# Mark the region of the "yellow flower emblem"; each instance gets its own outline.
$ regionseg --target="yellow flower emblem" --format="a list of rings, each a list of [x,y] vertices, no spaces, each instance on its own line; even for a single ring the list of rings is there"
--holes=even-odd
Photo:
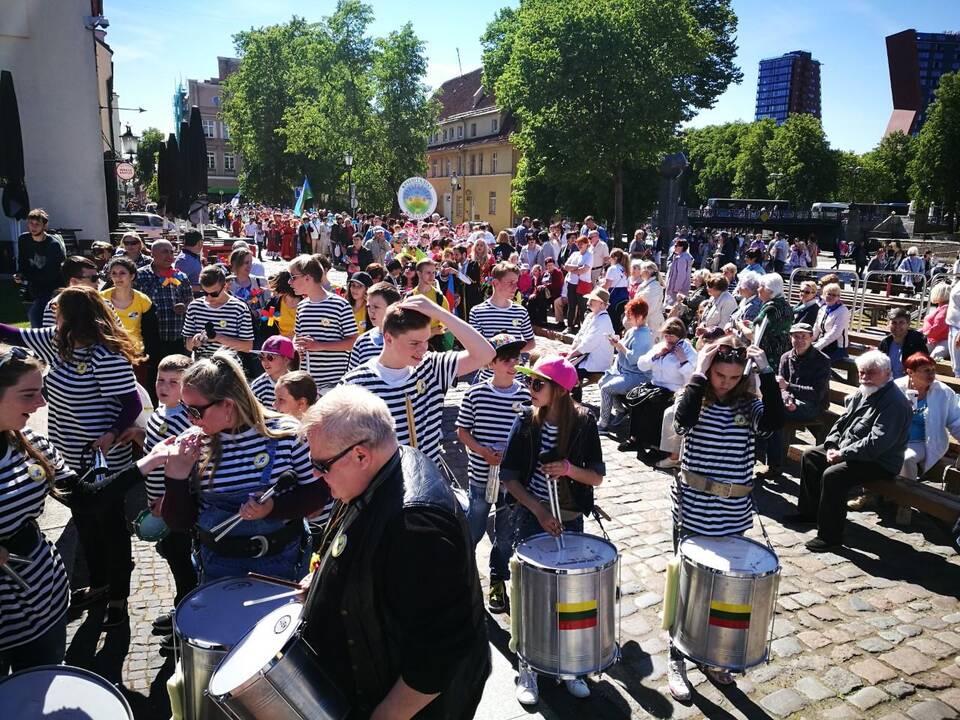
[[[88,368],[87,363],[83,362],[78,362],[76,365],[76,372],[81,375],[86,374]]]
[[[335,536],[332,544],[331,553],[333,557],[337,557],[341,555],[347,544],[347,537],[342,531]]]
[[[267,452],[261,452],[254,456],[253,461],[254,468],[261,469],[266,466],[266,465],[269,460],[269,456]]]
[[[43,482],[46,478],[46,472],[42,466],[38,464],[30,464],[27,468],[27,473],[30,479],[35,482]]]

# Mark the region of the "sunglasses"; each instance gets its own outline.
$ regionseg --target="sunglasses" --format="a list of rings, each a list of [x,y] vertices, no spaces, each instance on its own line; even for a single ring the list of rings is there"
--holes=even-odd
[[[214,298],[218,297],[221,293],[223,289],[218,289],[220,290],[213,291],[209,291],[203,290],[203,294],[208,297],[212,297]]]
[[[187,415],[193,420],[202,420],[206,411],[211,407],[221,401],[216,401],[202,405],[191,405],[181,402],[180,404],[184,409]]]
[[[260,356],[262,360],[271,361],[278,359],[281,356],[278,354],[267,352],[260,352]]]
[[[311,463],[315,471],[321,475],[325,475],[330,472],[332,465],[347,455],[350,451],[356,447],[369,442],[369,440],[362,440],[354,443],[332,457],[325,460],[318,460],[311,457]]]
[[[34,353],[29,349],[17,346],[12,346],[0,359],[0,369],[2,367],[12,360],[23,361],[30,357],[35,357]]]
[[[742,347],[721,346],[718,350],[715,359],[721,362],[736,363],[744,363],[746,360],[746,349]]]
[[[537,392],[542,390],[546,387],[551,384],[551,381],[538,378],[531,379],[529,384],[532,391]]]
[[[140,245],[140,241],[138,240],[127,240],[122,243],[126,246],[131,246]]]

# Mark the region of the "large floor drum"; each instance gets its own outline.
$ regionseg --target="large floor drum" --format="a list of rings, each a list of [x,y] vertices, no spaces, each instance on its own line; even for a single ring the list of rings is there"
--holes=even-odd
[[[616,548],[607,540],[582,533],[566,532],[562,535],[564,547],[560,550],[556,538],[546,534],[535,535],[516,547],[520,578],[520,626],[517,653],[529,666],[541,673],[567,679],[601,672],[619,658],[617,630],[617,592],[619,576],[619,558]]]
[[[680,567],[676,617],[672,630],[673,645],[685,656],[697,662],[734,671],[742,671],[767,660],[780,573],[778,558],[771,549],[752,540],[738,536],[715,537],[691,536],[680,542]]]
[[[252,629],[260,619],[279,606],[288,604],[293,600],[288,597],[244,607],[243,602],[280,594],[291,588],[286,584],[282,585],[251,578],[239,577],[221,579],[198,587],[185,597],[177,607],[175,615],[175,628],[184,681],[184,720],[222,719],[227,717],[205,694],[213,672],[232,647]]]
[[[39,720],[43,718],[61,720],[133,720],[134,716],[129,705],[121,693],[105,679],[87,670],[69,666],[51,665],[36,667],[16,673],[0,680],[0,716],[18,720]]]

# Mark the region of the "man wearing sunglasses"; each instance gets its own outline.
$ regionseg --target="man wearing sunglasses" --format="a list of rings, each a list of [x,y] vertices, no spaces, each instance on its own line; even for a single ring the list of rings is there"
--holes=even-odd
[[[382,399],[360,388],[339,385],[304,414],[300,436],[308,441],[315,472],[324,478],[336,502],[321,547],[321,563],[311,580],[305,603],[304,638],[311,647],[324,648],[316,659],[336,686],[349,693],[352,713],[358,717],[467,719],[474,716],[490,667],[483,601],[466,520],[446,480],[419,450],[399,445],[392,414]]]
[[[66,283],[66,287],[83,286],[90,287],[95,290],[99,290],[100,280],[97,266],[90,259],[79,256],[70,256],[63,260],[61,268],[61,274]],[[48,327],[56,325],[56,310],[59,294],[48,301],[44,309],[43,314],[42,327]]]
[[[32,303],[28,311],[31,327],[37,328],[41,327],[44,309],[60,284],[60,267],[66,255],[65,247],[62,239],[58,236],[47,234],[48,215],[43,209],[37,208],[30,211],[27,217],[28,232],[21,234],[18,238],[17,274],[13,278],[19,283],[26,283]]]

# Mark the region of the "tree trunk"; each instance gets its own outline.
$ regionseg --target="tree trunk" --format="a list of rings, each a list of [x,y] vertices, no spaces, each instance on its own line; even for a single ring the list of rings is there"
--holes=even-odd
[[[623,231],[623,170],[622,164],[618,163],[614,171],[614,231],[615,235],[611,235],[610,239],[611,241],[610,248],[615,247],[618,240]]]

